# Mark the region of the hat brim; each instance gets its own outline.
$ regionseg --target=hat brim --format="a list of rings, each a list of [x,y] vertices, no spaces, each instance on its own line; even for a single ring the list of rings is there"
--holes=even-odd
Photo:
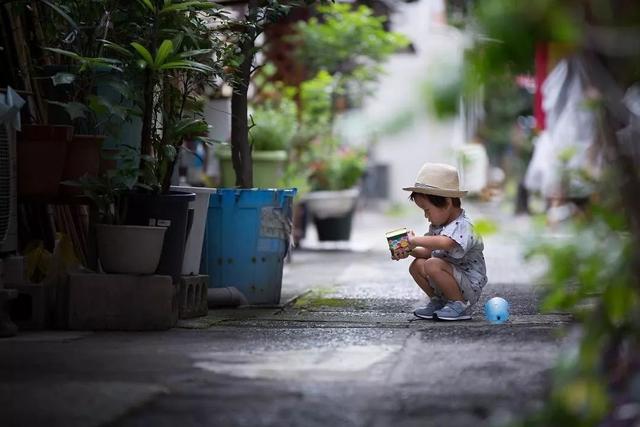
[[[435,188],[413,187],[406,187],[402,189],[405,191],[414,192],[427,195],[432,195],[444,197],[450,197],[454,198],[459,197],[464,197],[469,191],[460,191],[443,189]]]

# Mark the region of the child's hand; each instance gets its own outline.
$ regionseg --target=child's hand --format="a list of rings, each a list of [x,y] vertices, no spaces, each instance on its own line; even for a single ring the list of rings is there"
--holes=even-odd
[[[399,250],[391,251],[391,257],[392,259],[397,261],[398,260],[407,258],[410,254],[410,250],[397,249]]]
[[[409,244],[409,248],[407,249],[411,250],[415,249],[417,246],[415,242],[415,234],[413,230],[408,230],[407,235],[408,242]]]

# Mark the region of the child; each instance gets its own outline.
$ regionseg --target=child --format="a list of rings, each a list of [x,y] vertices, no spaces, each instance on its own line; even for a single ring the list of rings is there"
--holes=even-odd
[[[409,197],[417,206],[423,210],[426,218],[430,223],[429,231],[423,236],[417,236],[409,230],[409,251],[398,251],[391,257],[396,260],[406,258],[411,255],[415,258],[409,267],[409,272],[418,285],[431,299],[427,306],[414,310],[414,315],[422,319],[458,320],[470,320],[470,309],[478,300],[482,289],[487,282],[486,267],[483,252],[483,241],[473,233],[473,226],[461,206],[460,198],[468,192],[459,190],[458,171],[453,167],[445,164],[425,163],[420,170],[414,186],[402,189],[411,192]]]

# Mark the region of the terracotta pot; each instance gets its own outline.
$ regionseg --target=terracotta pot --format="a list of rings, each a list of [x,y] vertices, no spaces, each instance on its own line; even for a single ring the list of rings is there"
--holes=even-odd
[[[116,169],[118,162],[116,158],[120,150],[112,148],[110,149],[102,149],[101,152],[99,171],[100,176],[110,170]]]
[[[106,136],[98,135],[74,135],[68,147],[63,176],[63,180],[74,180],[86,175],[95,176],[99,173],[101,157],[101,148]]]
[[[22,197],[54,197],[58,194],[59,184],[62,178],[68,146],[73,136],[73,127],[61,125],[24,125],[18,136],[17,151],[18,195]]]
[[[62,181],[72,180],[76,180],[85,175],[93,176],[97,176],[100,170],[101,154],[101,148],[106,136],[96,135],[75,135],[68,145],[64,169],[63,172]],[[61,185],[60,190],[60,194],[67,195],[78,195],[82,193],[81,188],[65,185]]]

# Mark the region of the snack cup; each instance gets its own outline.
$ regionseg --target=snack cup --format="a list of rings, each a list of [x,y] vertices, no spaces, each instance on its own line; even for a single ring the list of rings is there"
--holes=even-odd
[[[408,231],[406,228],[402,228],[390,231],[385,234],[392,256],[396,254],[400,251],[410,252],[409,248]]]

